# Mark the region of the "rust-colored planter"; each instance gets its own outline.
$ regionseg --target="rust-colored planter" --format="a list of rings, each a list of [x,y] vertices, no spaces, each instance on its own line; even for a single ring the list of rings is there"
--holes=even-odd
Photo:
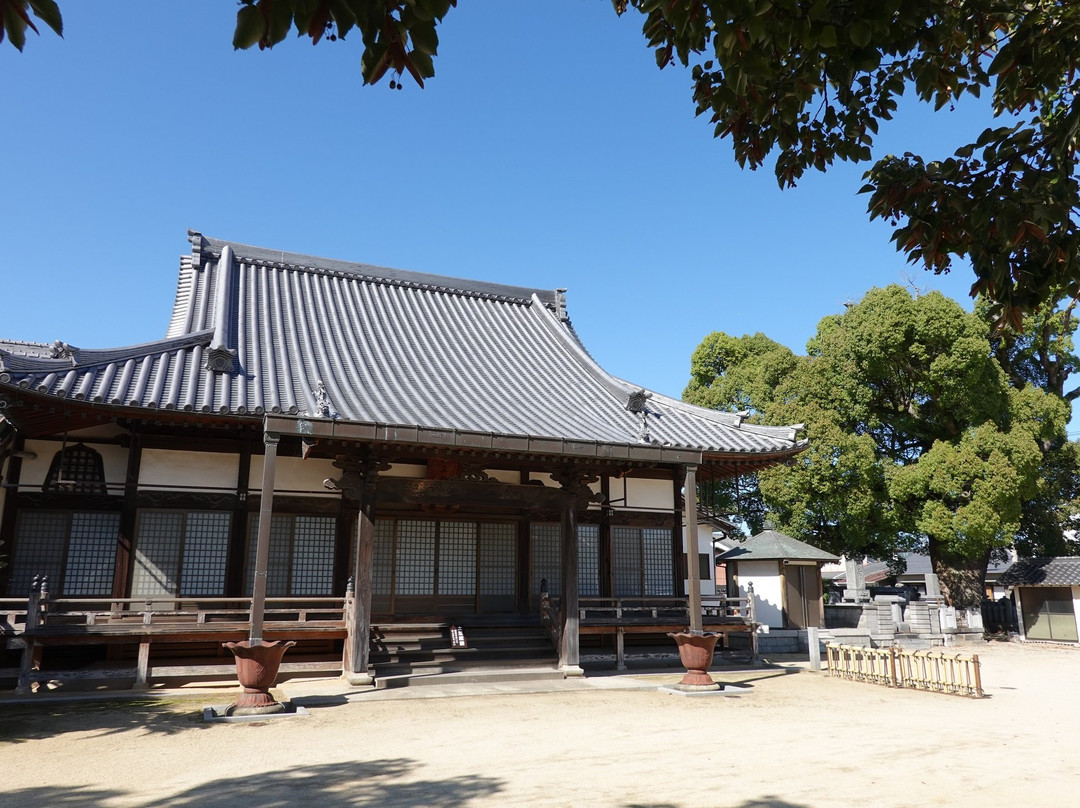
[[[248,715],[271,714],[283,712],[285,708],[270,695],[269,690],[275,683],[282,657],[287,649],[295,645],[295,641],[272,641],[254,645],[246,640],[238,643],[230,642],[222,644],[234,654],[239,682],[243,688],[243,692],[234,704],[227,709],[226,715]]]
[[[681,661],[687,672],[677,686],[698,689],[718,689],[719,687],[707,672],[712,663],[715,646],[720,635],[716,633],[693,633],[686,631],[668,634],[677,644]]]

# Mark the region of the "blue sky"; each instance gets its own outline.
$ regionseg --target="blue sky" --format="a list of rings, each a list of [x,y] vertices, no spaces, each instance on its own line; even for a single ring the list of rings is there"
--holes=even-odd
[[[361,86],[359,40],[312,45],[292,38],[269,52],[231,50],[236,5],[218,0],[165,3],[61,0],[66,36],[31,35],[22,54],[0,45],[0,244],[4,338],[108,348],[158,339],[165,333],[187,228],[240,243],[432,273],[543,288],[566,287],[573,324],[596,359],[616,375],[677,398],[688,380],[689,355],[708,332],[764,333],[801,353],[820,319],[874,287],[910,279],[964,301],[973,278],[963,268],[939,278],[907,264],[891,245],[887,225],[869,222],[858,190],[863,166],[840,165],[781,193],[770,170],[744,171],[735,166],[729,142],[713,140],[709,123],[693,118],[689,74],[681,69],[658,70],[640,32],[639,14],[616,18],[608,0],[465,0],[442,24],[437,74],[424,90]],[[935,114],[912,105],[884,129],[874,155],[910,150],[943,157],[990,122],[983,105]]]

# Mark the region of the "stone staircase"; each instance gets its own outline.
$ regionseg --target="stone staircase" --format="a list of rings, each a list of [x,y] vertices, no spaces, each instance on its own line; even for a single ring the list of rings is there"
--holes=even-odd
[[[557,655],[539,622],[482,622],[475,618],[455,622],[434,620],[399,623],[376,623],[372,626],[371,661],[377,689],[438,683],[451,676],[456,681],[506,681],[543,678],[562,678],[563,674],[556,669]],[[464,636],[465,647],[456,647],[451,637],[452,626],[458,628]]]

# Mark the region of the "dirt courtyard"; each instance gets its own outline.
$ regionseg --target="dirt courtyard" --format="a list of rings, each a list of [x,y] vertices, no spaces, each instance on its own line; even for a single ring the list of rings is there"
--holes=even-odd
[[[1080,804],[1080,648],[992,643],[971,648],[980,654],[987,698],[979,700],[837,680],[793,666],[716,675],[717,680],[751,685],[745,695],[691,699],[659,691],[591,689],[550,693],[350,702],[311,708],[309,717],[254,724],[205,725],[197,709],[209,699],[20,706],[0,703],[1,805],[14,807],[149,806],[156,808],[393,808],[399,806],[611,806],[619,808],[688,808],[705,805],[738,808],[831,808],[835,806],[1070,806]]]

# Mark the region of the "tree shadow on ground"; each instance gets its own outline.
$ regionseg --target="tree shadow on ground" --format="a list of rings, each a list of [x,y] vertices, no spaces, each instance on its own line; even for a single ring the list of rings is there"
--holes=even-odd
[[[145,808],[234,808],[238,805],[257,805],[263,808],[411,808],[417,806],[439,806],[443,808],[460,808],[476,800],[491,797],[504,789],[504,782],[497,779],[470,774],[444,779],[410,780],[418,762],[408,759],[388,759],[379,761],[334,763],[294,767],[281,771],[212,780],[167,797],[136,803]],[[51,808],[78,808],[103,805],[109,800],[132,801],[138,797],[138,792],[109,792],[89,789],[29,788],[7,793],[11,805],[47,805]]]
[[[800,803],[794,803],[771,796],[766,796],[760,799],[752,799],[739,804],[730,806],[730,808],[809,808],[805,805]],[[659,803],[643,803],[635,802],[625,804],[622,808],[684,808],[683,804],[667,802]]]
[[[127,796],[126,792],[113,790],[79,789],[46,786],[25,788],[12,791],[6,789],[3,795],[7,804],[15,806],[48,806],[52,808],[100,808],[111,801]]]
[[[196,727],[209,728],[202,718],[202,702],[173,701],[152,699],[100,702],[61,702],[9,705],[4,705],[4,720],[0,725],[0,742],[17,743],[57,736],[70,732],[86,733],[105,736],[135,729],[157,734],[170,735]]]

